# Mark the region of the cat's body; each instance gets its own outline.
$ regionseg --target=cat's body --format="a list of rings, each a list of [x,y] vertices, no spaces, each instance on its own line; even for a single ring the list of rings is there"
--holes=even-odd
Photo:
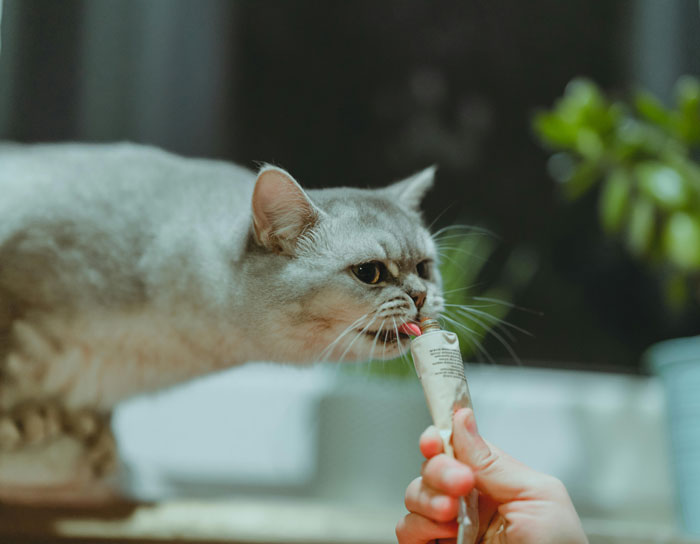
[[[29,367],[50,360],[38,379],[27,384],[27,394],[17,387],[0,391],[0,406],[6,409],[26,395],[35,399],[37,390],[64,398],[68,406],[78,408],[87,405],[108,409],[126,395],[159,387],[201,373],[203,363],[211,370],[252,358],[231,323],[244,313],[244,294],[236,290],[235,276],[230,273],[241,258],[250,221],[250,205],[255,173],[223,163],[182,159],[154,149],[122,145],[106,147],[61,145],[0,149],[0,292],[15,303],[4,321],[20,319],[15,339],[18,357],[28,359],[19,364]]]
[[[0,486],[29,484],[69,485],[77,466],[92,455],[103,462],[106,434],[100,430],[112,407],[123,398],[177,383],[207,372],[250,361],[309,362],[320,358],[356,360],[376,356],[393,357],[407,346],[397,326],[424,313],[434,316],[441,308],[438,274],[416,273],[417,265],[436,259],[432,240],[420,223],[416,205],[433,179],[430,171],[383,190],[333,189],[304,192],[285,171],[267,167],[258,174],[224,162],[181,158],[153,148],[128,144],[19,146],[0,145],[0,479]],[[75,421],[89,413],[97,424],[82,436]],[[367,282],[368,266],[382,271],[381,281]],[[95,471],[89,470],[77,479],[87,481]],[[59,464],[47,470],[49,456]]]

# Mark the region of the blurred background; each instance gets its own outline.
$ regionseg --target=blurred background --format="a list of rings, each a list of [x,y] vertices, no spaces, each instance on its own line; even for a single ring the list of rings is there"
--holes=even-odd
[[[432,164],[438,165],[437,184],[424,203],[425,216],[434,231],[454,224],[473,225],[490,233],[447,230],[445,274],[458,302],[479,307],[487,314],[469,322],[482,346],[463,337],[466,358],[473,362],[470,381],[484,434],[531,464],[562,477],[594,534],[604,534],[594,520],[648,521],[671,535],[682,519],[700,518],[700,500],[686,507],[674,492],[672,469],[681,463],[669,445],[674,426],[665,423],[663,379],[650,376],[659,356],[642,354],[656,342],[698,334],[700,315],[700,176],[698,168],[700,105],[700,17],[697,0],[439,1],[422,0],[249,2],[218,0],[3,0],[0,63],[0,139],[22,141],[132,141],[156,145],[180,154],[231,160],[254,168],[257,160],[288,168],[304,187],[381,186]],[[360,504],[370,490],[377,502],[400,511],[403,489],[420,465],[415,440],[428,421],[419,387],[405,361],[399,373],[375,364],[356,374],[325,368],[302,370],[249,367],[164,395],[135,400],[115,417],[133,495],[140,497],[231,495],[321,498],[355,497]],[[198,423],[200,415],[258,442],[262,434],[279,441],[251,455],[229,439]],[[384,459],[397,475],[384,489],[363,487],[356,475],[373,465],[371,483],[392,479],[374,445],[392,436]],[[182,432],[171,420],[175,412],[199,432],[177,459],[168,457]],[[243,412],[254,404],[258,425],[210,417],[211,413]],[[285,419],[259,401],[273,381]],[[289,448],[285,463],[259,452]],[[697,344],[685,345],[684,360],[700,357]],[[335,470],[354,475],[355,485],[340,479]],[[682,440],[699,443],[697,428]],[[371,418],[393,410],[382,425]],[[348,414],[367,411],[366,421]],[[383,531],[388,517],[374,520]]]
[[[655,340],[691,334],[700,314],[669,315],[653,274],[638,265],[597,227],[594,192],[572,206],[546,171],[547,154],[530,128],[535,110],[550,107],[572,78],[585,75],[615,97],[643,88],[670,102],[677,77],[700,72],[700,37],[697,1],[628,0],[604,2],[538,0],[533,2],[438,1],[326,2],[143,1],[5,0],[0,78],[0,137],[19,141],[128,140],[152,144],[186,155],[222,158],[250,166],[265,160],[284,166],[306,187],[380,186],[433,163],[439,166],[438,183],[425,204],[426,217],[437,228],[457,222],[486,227],[497,236],[498,245],[482,281],[497,282],[505,261],[514,253],[532,270],[515,295],[517,303],[545,315],[514,312],[509,319],[534,335],[518,338],[517,353],[525,364],[582,366],[639,372],[640,352]],[[494,346],[496,357],[507,355]]]

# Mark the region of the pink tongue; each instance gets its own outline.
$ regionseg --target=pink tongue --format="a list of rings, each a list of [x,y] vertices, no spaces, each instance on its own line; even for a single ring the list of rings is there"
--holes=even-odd
[[[403,333],[410,336],[421,336],[421,331],[420,327],[416,324],[412,323],[404,323],[398,328],[399,332]]]

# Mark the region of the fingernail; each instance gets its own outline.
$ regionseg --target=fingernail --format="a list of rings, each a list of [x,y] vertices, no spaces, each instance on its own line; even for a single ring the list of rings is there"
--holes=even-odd
[[[467,408],[468,412],[465,418],[465,427],[469,434],[474,437],[478,435],[478,428],[477,430],[476,420],[474,416],[473,410]]]
[[[462,422],[468,434],[469,434],[473,437],[478,436],[479,432],[476,427],[476,419],[474,416],[474,411],[470,408],[463,408],[455,414],[455,417],[463,418]]]

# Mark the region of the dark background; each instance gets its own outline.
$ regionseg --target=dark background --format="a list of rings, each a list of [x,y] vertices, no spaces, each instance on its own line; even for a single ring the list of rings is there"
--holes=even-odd
[[[621,0],[452,1],[418,0],[247,2],[208,0],[4,0],[0,65],[0,138],[24,141],[88,140],[95,141],[127,140],[155,144],[181,154],[222,158],[253,166],[255,161],[269,161],[285,167],[307,188],[344,185],[379,186],[434,163],[439,165],[437,186],[425,203],[426,216],[437,228],[457,222],[484,226],[498,235],[498,248],[481,274],[483,284],[499,282],[511,255],[525,255],[535,274],[515,291],[515,303],[542,313],[514,310],[507,319],[533,333],[533,338],[519,335],[514,348],[525,364],[641,372],[640,353],[655,340],[698,333],[699,308],[673,315],[666,309],[654,276],[598,230],[595,193],[577,203],[566,202],[546,172],[546,156],[529,127],[535,109],[550,106],[571,78],[585,75],[619,98],[642,86],[668,101],[676,78],[683,73],[700,74],[700,18],[697,0]],[[487,348],[505,362],[507,353],[495,342]]]

